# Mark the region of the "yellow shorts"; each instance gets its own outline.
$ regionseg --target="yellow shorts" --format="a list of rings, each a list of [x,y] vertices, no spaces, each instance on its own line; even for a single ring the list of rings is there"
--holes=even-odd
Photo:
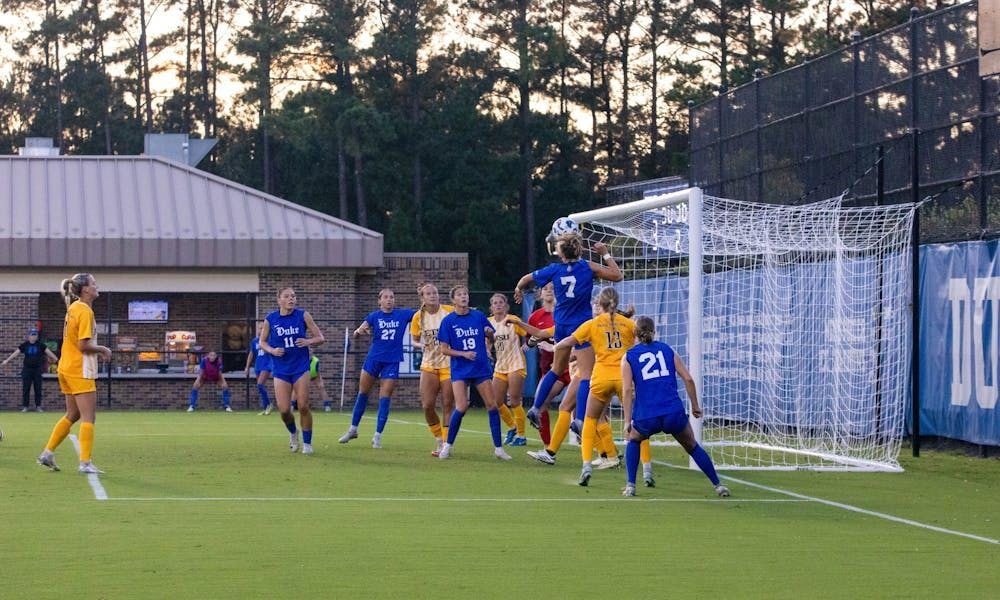
[[[61,392],[67,395],[77,395],[92,392],[96,392],[96,381],[92,379],[87,379],[80,377],[73,377],[58,373],[58,380]]]
[[[591,380],[590,396],[606,404],[610,401],[613,395],[617,395],[621,399],[623,387],[623,382],[619,379],[603,379],[599,380]]]
[[[420,371],[433,374],[437,374],[439,382],[443,382],[448,381],[451,379],[450,367],[438,368],[427,368],[421,367]]]
[[[515,371],[507,373],[494,372],[493,377],[494,379],[498,379],[507,383],[509,375],[514,374],[519,374],[522,379],[526,378],[527,373],[525,368],[522,368]]]

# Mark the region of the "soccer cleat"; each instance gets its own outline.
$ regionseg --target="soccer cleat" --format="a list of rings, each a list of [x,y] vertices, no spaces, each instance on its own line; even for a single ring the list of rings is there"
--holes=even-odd
[[[442,446],[438,454],[438,458],[443,460],[450,458],[451,445],[446,443],[442,445]]]
[[[644,483],[645,487],[654,488],[655,486],[655,481],[652,475],[644,475]]]
[[[233,411],[231,407],[230,406],[226,406],[224,409],[226,413],[227,412],[232,413]]]
[[[259,416],[264,416],[268,413],[264,410],[261,411],[256,414]]]
[[[269,404],[266,409],[265,409],[263,414],[266,416],[266,415],[270,415],[274,406],[274,404]]]
[[[509,444],[512,446],[526,446],[527,441],[525,437],[515,437],[513,441]]]
[[[381,434],[376,433],[373,437],[371,443],[371,447],[374,449],[381,449]]]
[[[589,485],[589,482],[592,476],[592,470],[589,464],[584,466],[581,472],[580,478],[577,485],[585,487]]]
[[[332,411],[332,407],[328,405],[325,405],[324,408],[324,412],[330,412]]]
[[[495,448],[494,453],[495,457],[500,460],[509,461],[513,458],[505,452],[502,448]]]
[[[42,466],[46,467],[54,471],[60,471],[60,469],[56,463],[54,459],[54,454],[46,450],[37,458],[37,463]]]
[[[440,452],[442,448],[443,443],[444,443],[441,439],[437,439],[437,444],[435,450],[431,451],[431,456],[436,458],[439,457]]]
[[[592,461],[591,462],[591,466],[595,467],[596,468],[601,468],[601,464],[602,465],[606,462],[606,457],[602,456]]]
[[[78,472],[82,474],[102,474],[105,472],[98,468],[90,461],[79,462]]]
[[[290,438],[289,447],[290,451],[293,453],[297,452],[299,448],[299,439],[297,433],[295,434],[290,434]]]
[[[45,412],[41,406],[36,406],[35,411],[39,413],[41,413]]]
[[[314,452],[313,448],[312,448],[311,444],[303,444],[302,447],[302,452],[300,452],[304,455],[312,455]]]
[[[613,458],[605,458],[603,462],[599,465],[594,468],[601,470],[611,469],[620,467],[621,462],[620,457],[615,457]]]
[[[25,406],[20,409],[20,412],[24,413],[28,412],[29,408]]]
[[[533,407],[528,410],[526,414],[526,418],[531,425],[536,429],[541,429],[540,412],[538,409],[533,406]]]
[[[187,412],[193,412],[195,411],[195,407],[193,406],[189,406],[187,410]]]
[[[715,491],[719,496],[724,498],[730,496],[730,491],[725,485],[720,484],[715,486]]]
[[[554,465],[556,462],[555,456],[550,454],[544,449],[537,451],[528,451],[527,455],[539,462],[550,465]]]
[[[503,443],[505,445],[511,445],[516,436],[517,432],[516,428],[513,428],[507,431],[505,439]]]
[[[636,487],[632,484],[627,484],[622,492],[622,496],[627,497],[636,497]]]
[[[353,429],[349,429],[344,435],[339,438],[339,443],[344,444],[348,443],[349,441],[358,437],[357,430]]]
[[[583,422],[578,419],[574,418],[570,424],[570,431],[576,435],[582,437],[582,432]]]

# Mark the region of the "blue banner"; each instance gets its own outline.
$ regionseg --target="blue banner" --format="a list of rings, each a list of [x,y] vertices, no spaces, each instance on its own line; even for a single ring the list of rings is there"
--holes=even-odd
[[[920,413],[922,434],[942,436],[979,444],[1000,445],[1000,413],[997,409],[1000,335],[1000,241],[929,245],[921,247],[920,313],[921,337]]]

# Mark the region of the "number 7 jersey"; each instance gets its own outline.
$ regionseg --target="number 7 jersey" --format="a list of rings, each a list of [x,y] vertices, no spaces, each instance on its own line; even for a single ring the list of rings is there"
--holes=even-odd
[[[576,326],[592,317],[591,298],[592,298],[594,274],[588,262],[583,259],[566,263],[553,263],[533,272],[532,277],[539,289],[552,281],[556,300],[554,318],[556,325]]]

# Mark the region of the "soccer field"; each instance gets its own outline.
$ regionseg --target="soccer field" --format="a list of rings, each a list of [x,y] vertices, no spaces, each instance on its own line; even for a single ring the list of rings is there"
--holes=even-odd
[[[317,414],[313,457],[288,453],[287,435],[276,414],[266,417],[248,413],[99,413],[94,460],[107,473],[90,479],[76,473],[76,455],[69,439],[56,453],[64,471],[53,474],[34,462],[58,415],[3,414],[0,421],[7,438],[0,444],[0,598],[509,598],[892,597],[986,598],[998,593],[1000,462],[932,452],[917,460],[903,457],[904,473],[725,472],[733,497],[719,500],[702,473],[668,467],[666,463],[687,464],[679,450],[654,448],[657,488],[639,488],[639,498],[621,498],[624,470],[596,471],[590,488],[578,488],[579,448],[565,445],[554,468],[535,463],[518,447],[510,464],[492,457],[485,412],[469,412],[450,461],[431,458],[432,440],[418,412],[394,412],[379,451],[367,445],[374,419],[362,422],[361,438],[344,447],[335,441],[349,422],[346,414]]]

